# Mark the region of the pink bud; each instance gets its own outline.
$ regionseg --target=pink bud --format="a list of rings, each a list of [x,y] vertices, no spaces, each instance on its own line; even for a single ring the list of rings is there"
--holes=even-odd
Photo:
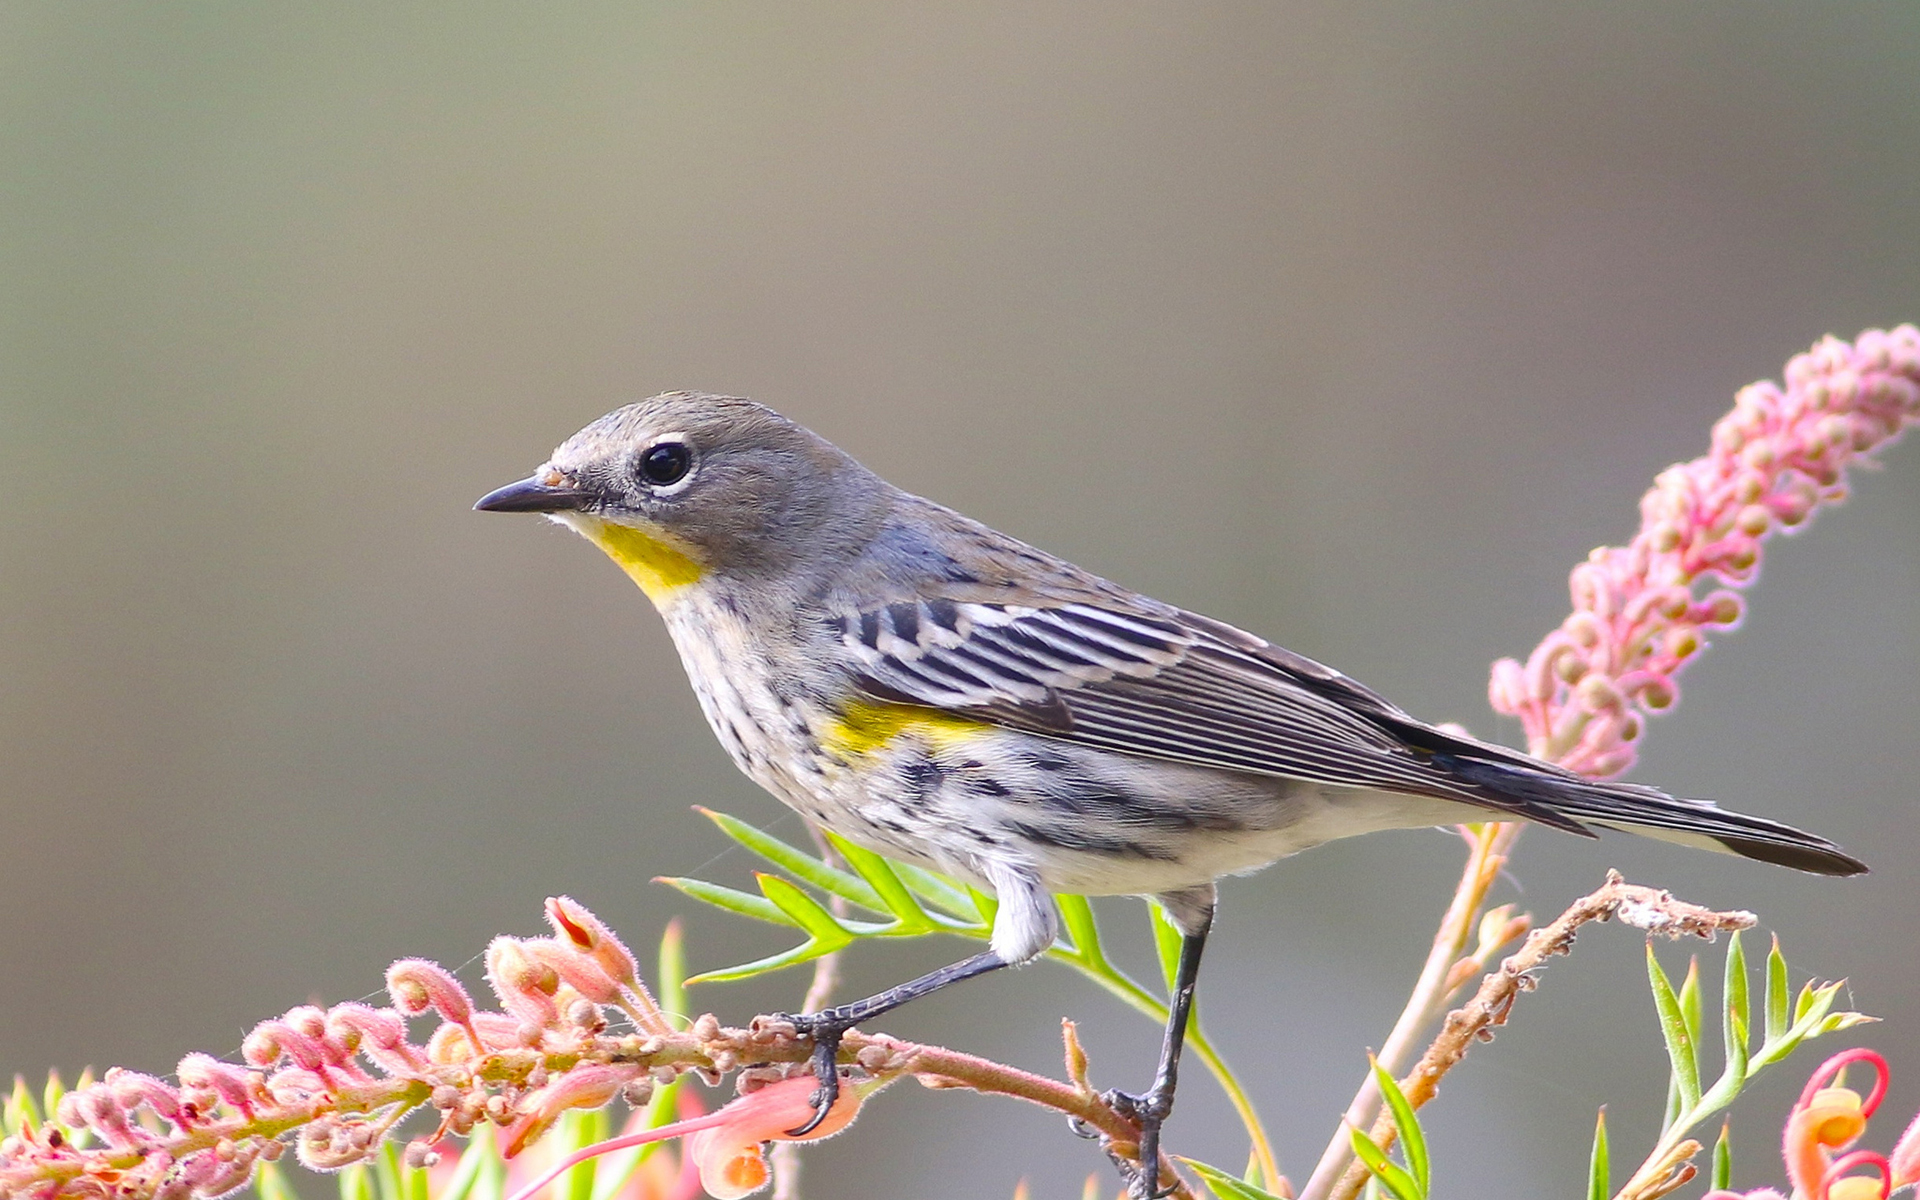
[[[503,935],[492,940],[486,953],[486,968],[488,981],[505,1009],[522,1021],[540,1027],[557,1025],[559,1014],[552,998],[560,983],[557,973],[533,960],[523,949],[519,939]]]
[[[392,964],[387,971],[387,987],[397,1009],[408,1015],[418,1015],[431,1007],[446,1020],[464,1025],[471,1017],[472,1004],[467,992],[452,975],[436,963],[421,959],[401,959]]]
[[[617,983],[631,987],[638,985],[638,970],[635,958],[621,940],[585,906],[567,896],[547,899],[547,917],[560,937],[593,957],[603,971]]]

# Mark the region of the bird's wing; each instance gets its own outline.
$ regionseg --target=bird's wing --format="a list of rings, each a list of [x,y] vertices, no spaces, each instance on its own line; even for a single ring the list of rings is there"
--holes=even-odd
[[[1447,765],[1464,742],[1427,727],[1345,676],[1224,624],[1169,608],[1163,611],[1098,602],[1091,596],[1082,601],[1042,605],[917,598],[844,614],[835,621],[846,648],[861,664],[860,687],[876,699],[964,712],[995,723],[1077,743],[1165,760],[1354,787],[1364,787],[1465,801],[1582,833],[1584,825],[1544,804],[1506,794],[1459,775]],[[1545,767],[1511,751],[1489,746],[1487,757]]]

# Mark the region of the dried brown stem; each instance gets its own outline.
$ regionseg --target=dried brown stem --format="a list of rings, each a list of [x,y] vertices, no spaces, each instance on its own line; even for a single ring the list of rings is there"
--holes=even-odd
[[[1609,871],[1606,884],[1570,905],[1559,917],[1527,938],[1521,949],[1484,977],[1472,1000],[1448,1014],[1441,1030],[1412,1071],[1398,1082],[1416,1110],[1436,1094],[1440,1078],[1463,1058],[1474,1041],[1490,1040],[1496,1028],[1505,1024],[1520,993],[1536,986],[1532,973],[1553,956],[1570,952],[1576,931],[1587,923],[1612,919],[1671,938],[1691,935],[1711,939],[1719,932],[1750,928],[1756,919],[1747,912],[1719,912],[1681,901],[1665,891],[1626,883],[1617,872]],[[1353,1200],[1363,1187],[1368,1174],[1363,1164],[1351,1164],[1330,1193],[1332,1200]],[[1397,1136],[1389,1114],[1379,1116],[1368,1134],[1383,1150],[1390,1148]]]

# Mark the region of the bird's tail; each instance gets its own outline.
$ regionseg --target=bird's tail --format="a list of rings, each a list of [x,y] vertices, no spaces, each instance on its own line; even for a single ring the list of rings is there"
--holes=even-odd
[[[1826,839],[1775,821],[1723,809],[1708,801],[1678,798],[1644,785],[1590,780],[1569,773],[1547,772],[1476,758],[1450,756],[1449,769],[1455,777],[1533,810],[1552,813],[1549,823],[1581,833],[1592,825],[1621,830],[1666,841],[1728,853],[1821,875],[1848,876],[1866,873],[1868,866]]]

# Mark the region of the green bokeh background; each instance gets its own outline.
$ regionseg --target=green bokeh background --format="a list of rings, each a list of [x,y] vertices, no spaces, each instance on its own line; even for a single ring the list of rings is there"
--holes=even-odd
[[[233,1051],[251,1022],[300,1002],[362,997],[402,954],[466,963],[496,931],[536,932],[543,895],[571,892],[642,944],[690,905],[648,879],[692,870],[743,883],[749,864],[686,806],[704,802],[768,824],[782,811],[733,772],[702,723],[659,622],[612,565],[559,529],[467,511],[606,408],[672,386],[750,394],[823,431],[890,478],[1146,591],[1242,624],[1368,681],[1420,714],[1515,738],[1484,706],[1487,662],[1526,650],[1564,615],[1566,568],[1635,527],[1637,497],[1661,466],[1696,454],[1733,393],[1818,337],[1920,317],[1920,9],[1909,3],[1245,3],[356,5],[13,3],[0,9],[0,1073],[117,1064],[164,1072],[186,1050]],[[1805,538],[1775,544],[1748,622],[1687,675],[1681,711],[1653,727],[1637,778],[1817,828],[1873,861],[1872,878],[1833,883],[1630,840],[1529,835],[1499,897],[1548,914],[1614,867],[1702,902],[1758,910],[1801,970],[1852,978],[1851,1003],[1889,1019],[1861,1036],[1895,1059],[1894,1112],[1920,1108],[1920,448],[1905,444]],[[1425,830],[1338,844],[1229,885],[1202,993],[1207,1025],[1251,1081],[1290,1172],[1303,1179],[1410,983],[1461,856],[1450,836]],[[1665,1074],[1635,934],[1594,929],[1429,1109],[1443,1195],[1577,1195],[1594,1109],[1609,1103],[1622,1160],[1649,1145]],[[810,1161],[811,1194],[888,1197],[1067,1197],[1103,1162],[1055,1121],[1013,1104],[902,1087]],[[1091,988],[1046,965],[957,989],[888,1018],[886,1028],[1053,1070],[1062,1014],[1082,1020],[1099,1084],[1144,1084],[1157,1035]],[[1192,1074],[1169,1136],[1173,1150],[1232,1165],[1244,1150],[1218,1091]],[[1739,1180],[1778,1181],[1772,1146],[1807,1057],[1738,1112]],[[720,965],[785,944],[777,932],[690,913],[694,965]],[[962,947],[864,947],[847,961],[850,990],[893,983]],[[728,1020],[795,1002],[800,975],[695,993]]]

